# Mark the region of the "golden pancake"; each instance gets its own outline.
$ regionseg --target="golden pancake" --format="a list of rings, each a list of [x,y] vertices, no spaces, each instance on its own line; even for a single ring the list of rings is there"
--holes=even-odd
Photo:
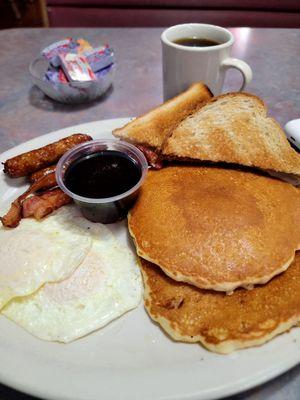
[[[260,345],[298,324],[300,320],[300,253],[298,252],[294,261],[288,270],[272,279],[268,284],[256,287],[252,290],[238,289],[230,296],[224,293],[200,289],[185,283],[176,282],[164,274],[161,269],[147,261],[140,258],[140,262],[144,280],[145,289],[144,298],[145,306],[151,318],[158,323],[174,340],[188,342],[199,342],[208,349],[214,352],[225,354],[238,349]]]
[[[129,229],[134,239],[139,255],[161,267],[167,275],[178,281],[183,281],[202,288],[224,291],[231,291],[238,287],[250,287],[254,284],[266,283],[274,276],[286,270],[294,258],[296,249],[300,249],[300,191],[288,183],[269,177],[250,172],[210,167],[188,166],[171,166],[158,171],[150,171],[138,199],[129,216]]]

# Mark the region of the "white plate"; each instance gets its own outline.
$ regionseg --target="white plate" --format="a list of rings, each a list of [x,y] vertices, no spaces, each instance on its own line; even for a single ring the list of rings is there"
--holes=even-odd
[[[300,362],[300,329],[296,328],[261,347],[236,352],[227,356],[210,353],[197,344],[174,343],[148,317],[141,304],[140,307],[125,315],[101,330],[68,345],[40,341],[3,317],[0,317],[0,358],[1,362],[0,379],[2,383],[33,395],[49,399],[80,400],[188,400],[215,399],[242,391],[264,382],[284,372]],[[79,132],[91,134],[95,138],[111,137],[111,130],[126,123],[129,119],[115,119],[84,124],[54,132],[37,138],[8,151],[0,156],[0,162],[12,156],[46,144],[73,133]],[[0,173],[0,197],[2,203],[16,197],[20,190],[21,180],[8,180]],[[114,225],[114,230],[122,240],[127,241],[125,223]]]

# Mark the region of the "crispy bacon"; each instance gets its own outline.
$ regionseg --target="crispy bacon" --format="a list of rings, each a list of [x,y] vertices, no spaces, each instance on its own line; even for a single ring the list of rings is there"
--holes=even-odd
[[[45,190],[57,186],[56,178],[55,176],[55,172],[53,172],[49,174],[44,176],[40,179],[32,184],[19,198],[20,203],[21,202],[27,198],[30,195],[40,190]]]
[[[22,206],[17,198],[11,205],[11,206],[7,214],[0,218],[1,221],[4,227],[14,228],[19,225],[19,223],[22,217]]]
[[[57,186],[55,175],[55,171],[56,165],[50,165],[57,161],[68,150],[76,145],[93,139],[90,136],[82,134],[75,134],[38,149],[27,152],[8,160],[4,164],[4,172],[8,174],[12,178],[30,175],[31,186],[20,196],[12,203],[9,210],[0,220],[5,227],[15,228],[18,225],[22,217],[22,209],[25,201],[31,200],[24,205],[28,208],[28,204],[38,204],[37,210],[32,214],[38,219],[50,213],[57,208],[71,201],[69,197],[60,192],[47,192],[37,198],[39,201],[33,199],[37,196],[32,196],[34,193]],[[24,213],[25,216],[29,213],[26,208]]]
[[[157,170],[162,168],[163,167],[163,163],[158,154],[154,151],[145,146],[140,145],[136,145],[136,146],[144,155],[150,167]]]
[[[43,218],[47,215],[51,213],[55,210],[66,204],[70,203],[72,200],[71,198],[58,188],[47,191],[40,195],[35,195],[25,199],[22,206],[23,210],[23,218],[33,217],[39,220]]]
[[[37,191],[42,190],[48,189],[56,186],[57,185],[54,171],[50,174],[46,175],[39,180],[34,183],[20,196],[12,203],[10,208],[6,215],[0,218],[2,223],[5,227],[14,228],[19,225],[19,223],[22,217],[22,207],[24,200]]]

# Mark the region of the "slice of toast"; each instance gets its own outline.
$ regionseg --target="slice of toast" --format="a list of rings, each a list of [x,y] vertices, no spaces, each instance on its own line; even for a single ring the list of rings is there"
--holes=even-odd
[[[145,146],[158,151],[160,150],[164,142],[180,122],[194,112],[200,106],[212,97],[212,95],[208,88],[201,82],[194,84],[186,91],[164,103],[158,107],[132,121],[123,127],[113,131],[113,135],[132,143]]]
[[[256,96],[245,93],[229,93],[211,99],[202,107],[179,124],[164,144],[162,151],[162,158],[175,159],[181,158],[195,160],[234,163],[242,165],[255,167],[266,170],[271,170],[300,176],[300,155],[292,149],[281,127],[274,119],[267,116],[267,110],[263,102]]]

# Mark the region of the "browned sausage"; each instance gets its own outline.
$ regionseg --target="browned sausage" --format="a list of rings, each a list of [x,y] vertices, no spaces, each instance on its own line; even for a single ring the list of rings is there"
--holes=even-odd
[[[36,171],[37,171],[57,162],[62,155],[67,151],[78,144],[88,141],[93,139],[89,136],[84,134],[74,134],[58,141],[38,149],[27,152],[7,160],[4,164],[4,172],[8,174],[10,177],[15,178],[29,175]]]
[[[56,168],[56,164],[42,169],[33,173],[29,176],[29,180],[32,184],[33,183],[39,180],[45,176],[53,172],[55,172]]]

